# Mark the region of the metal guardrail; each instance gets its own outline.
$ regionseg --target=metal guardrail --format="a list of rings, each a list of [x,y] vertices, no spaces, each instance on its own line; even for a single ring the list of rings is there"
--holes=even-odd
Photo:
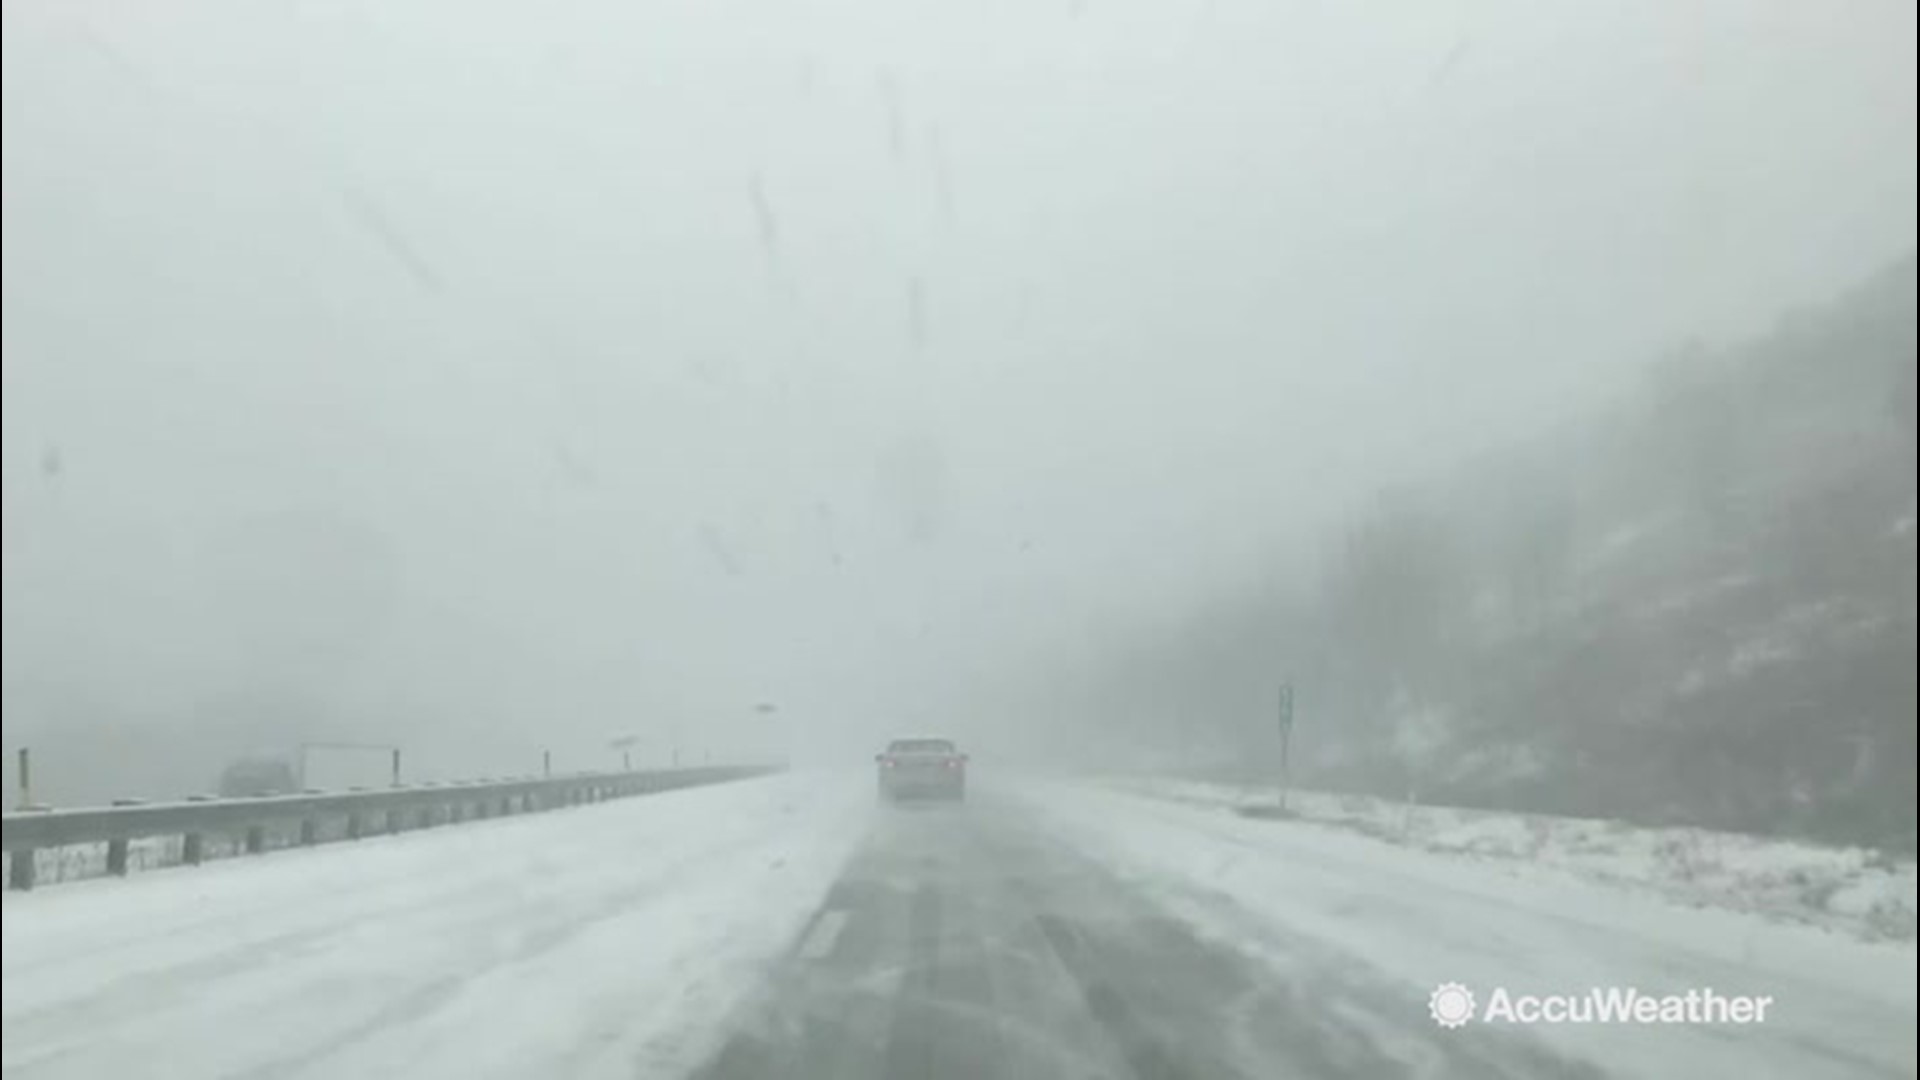
[[[577,805],[771,774],[773,768],[727,766],[402,786],[384,789],[276,794],[236,798],[198,798],[162,803],[121,802],[114,805],[66,809],[28,809],[0,816],[0,836],[9,859],[9,888],[30,890],[37,883],[37,852],[87,845],[106,844],[106,873],[122,877],[129,871],[129,842],[143,839],[180,837],[180,862],[195,866],[206,858],[208,836],[237,836],[246,855],[267,851],[270,830],[294,829],[294,845],[305,846],[323,842],[323,825],[345,823],[340,840]]]

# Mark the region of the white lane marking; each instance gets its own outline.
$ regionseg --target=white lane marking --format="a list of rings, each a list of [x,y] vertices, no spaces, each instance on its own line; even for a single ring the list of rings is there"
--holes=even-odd
[[[834,909],[826,912],[818,919],[802,944],[799,954],[802,959],[812,961],[821,960],[831,953],[844,929],[850,913],[843,909]]]

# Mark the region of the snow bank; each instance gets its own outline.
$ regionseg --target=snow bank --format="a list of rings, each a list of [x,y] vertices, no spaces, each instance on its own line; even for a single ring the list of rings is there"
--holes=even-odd
[[[1289,812],[1302,821],[1354,830],[1394,844],[1495,862],[1519,861],[1612,886],[1650,890],[1679,903],[1724,908],[1828,928],[1865,940],[1915,940],[1917,883],[1916,861],[1867,849],[1825,847],[1799,842],[1687,828],[1645,828],[1614,821],[1409,805],[1369,797],[1295,791],[1289,798]],[[1276,796],[1271,788],[1155,778],[1121,778],[1108,782],[1120,790],[1189,804],[1236,811],[1272,805]]]

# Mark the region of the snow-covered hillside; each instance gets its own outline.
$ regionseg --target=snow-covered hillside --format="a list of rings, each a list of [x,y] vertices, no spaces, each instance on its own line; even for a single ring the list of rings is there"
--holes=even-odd
[[[1320,787],[1429,801],[1915,850],[1915,264],[1908,259],[1824,308],[1788,316],[1759,341],[1678,349],[1608,408],[1583,407],[1536,438],[1374,495],[1332,536],[1313,579],[1236,584],[1184,616],[1147,629],[1101,684],[1086,723],[1098,746],[1128,748],[1102,763],[1238,781],[1270,775],[1275,767],[1274,691],[1283,680],[1295,682],[1300,717],[1292,750],[1299,777]]]

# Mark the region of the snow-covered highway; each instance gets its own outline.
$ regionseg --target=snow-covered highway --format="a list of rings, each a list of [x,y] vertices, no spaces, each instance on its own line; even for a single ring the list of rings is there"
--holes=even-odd
[[[725,1007],[764,957],[776,953],[834,878],[872,809],[866,789],[784,776],[248,859],[7,895],[4,913],[4,1071],[8,1077],[443,1076],[670,1075],[699,1050],[679,1041]]]
[[[880,808],[863,774],[798,774],[7,897],[4,915],[4,1072],[9,1077],[650,1077],[749,1078],[1238,1077],[1898,1077],[1914,1075],[1914,952],[1910,942],[1873,943],[1549,876],[1521,874],[1308,825],[1262,821],[1083,784],[983,782],[969,805]],[[1775,999],[1764,1025],[1435,1025],[1427,998],[1439,981],[1520,994],[1576,993],[1617,983],[1658,995],[1704,988]]]

